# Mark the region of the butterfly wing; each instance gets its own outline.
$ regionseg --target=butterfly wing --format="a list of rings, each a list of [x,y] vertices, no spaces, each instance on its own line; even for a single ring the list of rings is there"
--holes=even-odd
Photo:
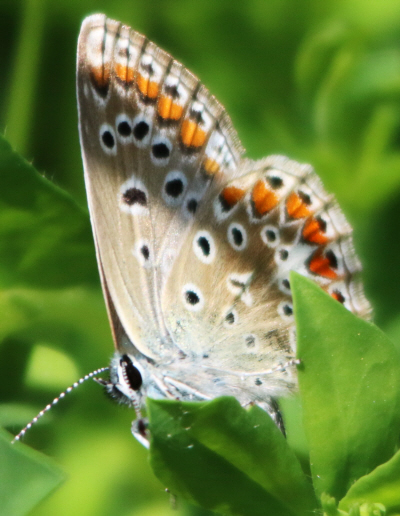
[[[222,107],[201,83],[179,63],[140,34],[102,15],[93,15],[83,22],[78,44],[77,79],[80,136],[89,206],[100,272],[116,345],[119,349],[132,352],[132,342],[141,353],[153,358],[180,351],[166,321],[166,312],[162,309],[160,295],[170,275],[172,266],[196,218],[196,214],[206,195],[218,190],[227,177],[235,177],[243,151],[228,116]]]
[[[368,317],[370,310],[358,278],[360,267],[353,248],[351,230],[333,197],[326,193],[311,166],[299,164],[280,156],[272,156],[258,162],[248,162],[241,165],[239,177],[225,183],[216,194],[212,192],[207,197],[173,267],[162,295],[162,310],[169,313],[168,328],[184,353],[191,355],[199,374],[194,370],[192,375],[184,374],[190,384],[209,396],[234,393],[242,403],[260,400],[285,393],[294,386],[293,369],[284,365],[295,357],[295,330],[289,272],[294,270],[312,279],[348,309],[359,316]],[[214,381],[204,382],[208,371],[210,378],[219,379],[219,390]]]

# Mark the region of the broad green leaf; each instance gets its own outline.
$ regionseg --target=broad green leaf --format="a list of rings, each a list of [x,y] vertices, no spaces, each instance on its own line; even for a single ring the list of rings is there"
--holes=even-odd
[[[298,356],[302,362],[299,368],[299,381],[304,417],[304,424],[309,443],[311,466],[315,490],[320,494],[324,492],[340,500],[353,482],[387,460],[393,455],[399,432],[400,418],[400,368],[399,357],[393,345],[377,327],[355,316],[324,292],[314,282],[292,272],[291,285],[295,306],[297,328]]]
[[[42,500],[61,484],[65,478],[64,473],[47,457],[20,443],[10,444],[10,436],[4,430],[0,430],[0,516],[22,516],[27,514]]]
[[[97,268],[95,264],[89,217],[67,194],[39,174],[33,166],[12,150],[8,142],[0,135],[0,286],[5,287],[25,286],[47,288],[54,288],[86,283],[97,284]]]
[[[380,503],[384,505],[388,511],[400,513],[400,452],[398,452],[387,462],[379,466],[369,474],[360,478],[356,483],[352,485],[345,497],[339,502],[339,509],[348,510],[354,503]]]
[[[151,437],[151,463],[156,475],[173,493],[205,508],[226,514],[253,516],[271,514],[275,516],[308,514],[315,509],[316,503],[312,490],[294,454],[270,417],[262,410],[255,406],[245,411],[235,399],[226,397],[203,403],[189,403],[148,400]]]

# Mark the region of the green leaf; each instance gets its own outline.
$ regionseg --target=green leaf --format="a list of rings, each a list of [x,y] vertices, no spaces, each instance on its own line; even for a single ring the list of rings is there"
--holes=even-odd
[[[324,492],[340,500],[353,482],[387,460],[393,455],[399,432],[400,418],[400,365],[398,355],[392,344],[376,326],[355,316],[334,300],[312,281],[292,272],[291,283],[296,313],[298,356],[302,363],[299,369],[299,383],[304,415],[304,425],[310,448],[311,468],[316,492],[320,494]]]
[[[204,508],[227,514],[253,516],[271,514],[275,516],[308,514],[315,509],[316,503],[312,490],[293,452],[271,418],[256,405],[247,410],[243,409],[235,398],[224,397],[208,402],[196,403],[148,400],[151,440],[151,464],[157,477],[174,493]]]
[[[12,150],[8,142],[0,134],[0,286],[25,286],[47,288],[62,287],[85,283],[97,284],[97,269],[94,258],[93,243],[88,215],[75,202],[71,197],[39,174],[33,166]]]
[[[398,452],[387,462],[379,466],[369,474],[359,479],[356,483],[352,485],[345,497],[339,502],[339,509],[348,510],[354,503],[382,503],[388,511],[400,513],[400,452]]]
[[[65,475],[52,461],[45,456],[20,443],[10,444],[10,438],[8,433],[1,429],[0,431],[0,516],[21,516],[29,513],[35,506],[64,481]]]

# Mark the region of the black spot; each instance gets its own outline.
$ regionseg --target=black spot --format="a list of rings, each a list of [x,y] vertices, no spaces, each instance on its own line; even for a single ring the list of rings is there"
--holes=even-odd
[[[138,204],[142,206],[146,206],[147,204],[147,198],[145,192],[139,189],[135,188],[128,188],[130,189],[126,190],[122,196],[122,200],[128,205],[131,206],[135,204]]]
[[[285,249],[281,249],[279,252],[280,259],[283,261],[287,260],[288,256],[289,256],[289,252]]]
[[[152,152],[154,157],[158,159],[168,158],[170,154],[170,150],[166,144],[164,143],[157,143],[152,146]]]
[[[282,284],[286,289],[290,290],[290,283],[288,279],[284,279],[283,281],[282,279]]]
[[[289,316],[291,316],[293,314],[293,310],[291,306],[289,305],[284,305],[283,307],[283,311],[284,315]]]
[[[202,115],[202,111],[197,111],[193,109],[190,109],[189,116],[189,118],[197,123],[204,123],[204,120]]]
[[[128,137],[131,135],[132,129],[131,125],[126,121],[123,121],[118,124],[117,129],[119,134],[124,137]]]
[[[165,85],[164,91],[166,95],[170,96],[174,99],[179,98],[180,96],[178,90],[178,86],[176,85]]]
[[[149,130],[150,129],[148,124],[144,121],[139,121],[135,126],[133,130],[133,134],[136,140],[141,140],[148,134]]]
[[[337,258],[333,251],[332,250],[328,250],[325,255],[328,260],[329,260],[329,264],[333,269],[337,269],[338,265]]]
[[[235,320],[235,317],[233,312],[229,312],[225,317],[225,321],[229,324],[234,324]]]
[[[232,228],[231,232],[235,245],[239,247],[243,244],[243,235],[240,229],[239,229],[235,227],[233,228]]]
[[[197,209],[198,203],[196,199],[190,199],[187,204],[187,209],[189,213],[195,214],[195,213]]]
[[[265,232],[266,237],[269,242],[275,242],[277,237],[276,232],[274,230],[268,229]]]
[[[144,71],[148,72],[149,75],[153,75],[154,73],[154,69],[151,63],[141,63],[141,67]]]
[[[267,178],[266,178],[272,189],[277,189],[281,188],[283,184],[283,180],[279,177],[275,176],[267,176]]]
[[[223,212],[227,212],[231,210],[233,206],[234,205],[232,205],[226,201],[226,200],[221,193],[219,196],[219,200],[221,205],[221,211]]]
[[[108,94],[109,88],[109,80],[105,74],[103,73],[102,77],[98,78],[97,74],[90,73],[92,84],[96,90],[99,95],[104,98],[106,98]]]
[[[166,192],[168,196],[172,197],[177,198],[182,194],[184,188],[182,180],[177,178],[178,179],[173,179],[169,181],[165,184],[165,192]]]
[[[210,254],[210,245],[209,240],[205,237],[203,236],[198,238],[197,243],[200,248],[205,256],[209,256]]]
[[[245,338],[245,340],[246,346],[250,348],[254,348],[255,346],[255,337],[252,335],[250,335]]]
[[[112,148],[114,147],[115,143],[114,137],[113,136],[110,131],[107,130],[103,132],[102,136],[102,140],[105,146],[111,149]]]
[[[203,359],[205,359],[209,358],[209,355],[207,354],[203,354]]]
[[[200,298],[199,297],[194,291],[188,290],[187,292],[186,290],[185,296],[186,300],[189,304],[194,305],[198,304],[200,302]]]
[[[300,198],[304,203],[304,204],[309,205],[311,204],[311,199],[309,195],[301,191],[298,191],[298,195]]]
[[[143,256],[146,261],[148,260],[150,256],[150,252],[148,247],[147,245],[143,245],[140,250]]]
[[[262,382],[258,377],[255,381],[255,385],[258,386],[262,385]]]
[[[320,217],[317,217],[316,219],[318,223],[319,227],[322,232],[326,232],[327,224],[325,220]]]
[[[334,294],[336,300],[343,304],[345,302],[345,298],[342,293],[338,290],[334,290],[333,292],[333,296]]]
[[[139,390],[142,384],[142,377],[139,371],[133,364],[131,360],[128,355],[123,355],[120,361],[120,364],[123,369],[123,374],[125,380],[133,390]]]

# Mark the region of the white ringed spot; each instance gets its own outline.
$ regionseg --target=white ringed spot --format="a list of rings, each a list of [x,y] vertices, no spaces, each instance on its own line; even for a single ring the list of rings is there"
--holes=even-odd
[[[132,215],[142,215],[148,212],[148,193],[147,189],[142,181],[134,176],[123,183],[120,188],[120,193],[118,196],[118,202],[121,210]]]
[[[124,144],[130,143],[133,139],[132,126],[132,122],[130,118],[126,115],[122,113],[116,117],[116,127],[117,137],[120,142]]]
[[[153,264],[152,257],[152,253],[150,247],[149,241],[143,239],[139,239],[135,244],[133,251],[134,256],[136,257],[140,265],[146,268],[150,268]]]
[[[277,309],[279,314],[283,319],[292,321],[294,320],[293,309],[293,305],[291,302],[287,301],[283,301],[279,304]]]
[[[190,311],[196,312],[201,310],[204,306],[204,299],[203,295],[201,291],[198,287],[193,284],[188,283],[183,286],[182,291],[182,295],[184,304],[186,308]]]
[[[280,235],[279,230],[275,226],[269,225],[265,225],[261,230],[260,234],[261,238],[265,245],[269,247],[273,248],[278,246],[280,242]]]
[[[132,126],[132,134],[133,140],[136,146],[140,148],[146,147],[149,143],[151,138],[152,126],[152,122],[151,118],[142,115],[138,115],[133,119]]]
[[[249,333],[251,334],[247,334],[243,335],[245,346],[248,352],[253,353],[257,353],[258,351],[258,346],[259,348],[257,336],[255,334]]]
[[[161,136],[155,136],[151,143],[151,151],[150,156],[153,163],[158,166],[163,166],[167,165],[169,161],[172,148],[172,144],[168,138]]]
[[[229,328],[237,324],[239,320],[237,310],[233,308],[227,308],[225,312],[224,321],[223,323],[224,327]]]
[[[215,243],[213,238],[209,232],[204,230],[199,230],[195,235],[193,241],[193,250],[197,258],[202,262],[206,264],[212,263],[215,257],[216,253],[216,248]]]
[[[187,186],[187,179],[184,173],[180,171],[170,171],[165,177],[162,189],[162,197],[165,202],[168,206],[178,206],[181,204],[184,197]]]
[[[116,138],[115,132],[112,126],[106,123],[101,125],[99,132],[100,143],[103,150],[106,154],[111,155],[116,155],[117,151]]]
[[[231,247],[237,251],[243,251],[247,246],[247,233],[245,229],[242,224],[236,223],[231,223],[228,228],[227,233],[228,240]]]

